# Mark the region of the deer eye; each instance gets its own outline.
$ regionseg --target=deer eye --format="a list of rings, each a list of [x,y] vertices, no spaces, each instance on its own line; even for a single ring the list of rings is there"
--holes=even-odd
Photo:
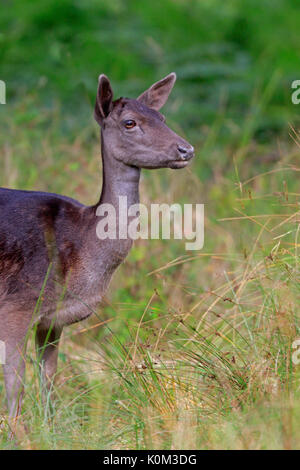
[[[128,120],[124,121],[124,126],[128,129],[130,129],[136,126],[136,122],[133,120]]]

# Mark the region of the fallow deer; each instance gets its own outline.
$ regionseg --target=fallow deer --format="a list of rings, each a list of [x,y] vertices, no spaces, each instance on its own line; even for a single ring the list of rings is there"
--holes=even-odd
[[[103,203],[111,203],[117,210],[120,196],[126,196],[128,205],[139,203],[139,184],[141,168],[149,169],[164,168],[179,169],[185,167],[194,154],[193,147],[169,128],[159,110],[165,103],[175,83],[176,76],[173,72],[153,85],[136,99],[121,98],[113,101],[113,93],[109,79],[103,74],[99,78],[94,117],[101,128],[101,146],[103,175],[101,198],[94,206],[86,206],[68,197],[49,193],[6,189],[0,188],[0,339],[6,345],[6,362],[4,366],[4,375],[10,417],[16,417],[20,412],[23,393],[26,341],[31,328],[35,328],[38,354],[45,383],[50,386],[57,367],[58,345],[63,327],[87,318],[102,299],[113,273],[130,251],[132,241],[131,237],[99,240],[96,234],[96,226],[99,221],[97,210]]]

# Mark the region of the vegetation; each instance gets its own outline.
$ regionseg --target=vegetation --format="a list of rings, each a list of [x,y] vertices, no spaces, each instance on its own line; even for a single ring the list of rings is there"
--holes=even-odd
[[[70,0],[40,2],[16,0],[7,4],[0,17],[0,78],[7,84],[7,105],[0,105],[0,186],[65,193],[88,204],[94,203],[101,186],[98,129],[92,118],[98,74],[104,72],[110,77],[117,95],[135,97],[153,82],[173,70],[177,72],[178,82],[164,111],[169,125],[192,142],[196,149],[196,157],[191,166],[183,171],[162,170],[143,173],[141,196],[142,202],[205,203],[205,245],[201,252],[186,252],[183,241],[139,240],[115,276],[103,307],[88,321],[65,329],[59,360],[54,402],[45,408],[41,404],[40,384],[32,340],[29,347],[24,412],[18,428],[18,444],[9,443],[2,375],[0,379],[0,414],[3,426],[0,432],[0,448],[7,449],[14,445],[27,449],[119,449],[283,449],[300,448],[299,366],[293,360],[293,343],[299,336],[300,273],[299,268],[300,233],[299,216],[299,110],[291,101],[291,82],[298,78],[299,0],[239,0],[165,0],[161,2]]]

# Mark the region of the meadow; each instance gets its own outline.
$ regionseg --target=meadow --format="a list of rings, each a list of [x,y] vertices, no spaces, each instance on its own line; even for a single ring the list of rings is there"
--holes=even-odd
[[[0,21],[0,79],[6,81],[7,105],[0,105],[0,186],[54,192],[71,196],[86,204],[95,204],[101,189],[101,168],[99,130],[92,117],[98,76],[102,72],[110,78],[117,96],[135,97],[154,82],[174,70],[178,80],[164,110],[168,125],[194,145],[196,155],[190,166],[183,171],[161,170],[142,173],[141,203],[205,203],[205,242],[202,251],[185,251],[184,240],[139,240],[115,275],[102,306],[91,319],[64,329],[53,403],[42,404],[40,379],[31,336],[27,356],[26,395],[17,444],[9,443],[3,379],[0,374],[0,450],[16,446],[23,449],[300,449],[300,367],[295,359],[294,340],[299,339],[300,271],[299,106],[291,103],[291,82],[299,78],[299,0],[228,0],[165,0],[161,2],[70,0],[40,2],[15,0],[2,9]]]

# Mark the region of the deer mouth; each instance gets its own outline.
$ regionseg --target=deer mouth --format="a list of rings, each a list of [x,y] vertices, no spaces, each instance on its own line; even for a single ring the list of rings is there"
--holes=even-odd
[[[184,160],[180,159],[182,160],[176,160],[169,163],[168,167],[172,169],[178,169],[185,168],[189,163],[189,161],[188,160]]]
[[[183,154],[185,155],[180,155],[180,158],[177,158],[177,159],[170,162],[168,166],[173,169],[179,169],[184,168],[188,165],[190,161],[194,156],[194,152],[193,150],[188,153]]]
[[[177,146],[177,159],[170,162],[168,166],[171,168],[175,169],[179,169],[184,168],[188,165],[189,161],[194,157],[194,148],[190,145],[186,143],[185,145],[181,144]]]

